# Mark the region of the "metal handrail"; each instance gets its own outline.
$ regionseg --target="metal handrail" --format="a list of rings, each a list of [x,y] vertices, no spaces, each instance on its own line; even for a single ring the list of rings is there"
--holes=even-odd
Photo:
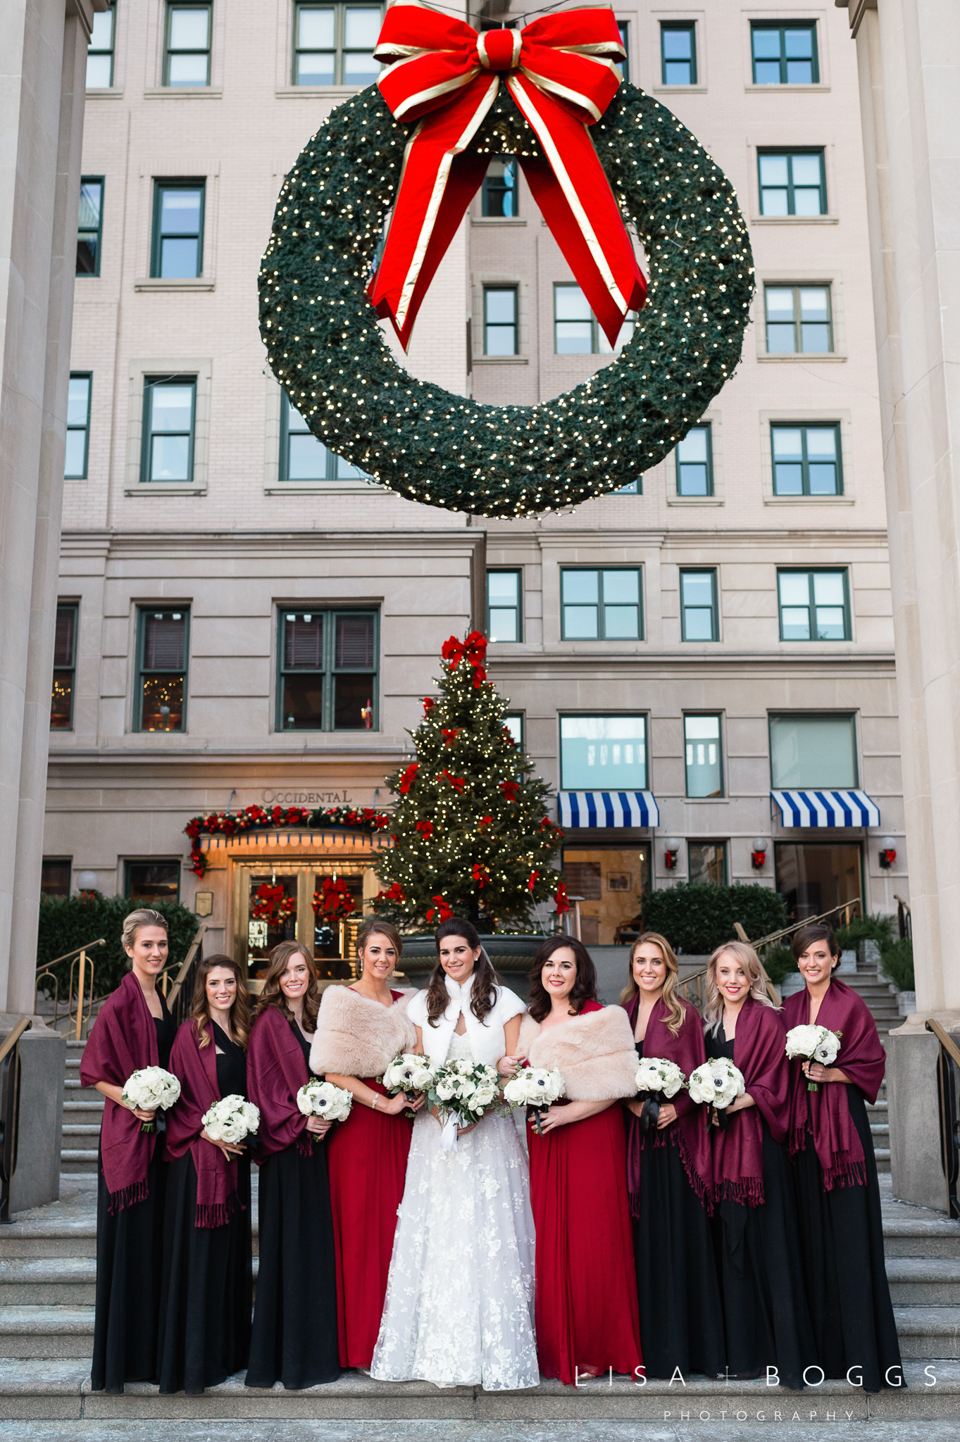
[[[82,952],[91,950],[95,946],[105,946],[107,941],[103,938],[99,938],[89,943],[87,943],[47,963],[37,971],[38,976],[44,971],[60,963],[71,959],[77,956]]]
[[[788,927],[768,935],[750,943],[755,949],[771,944],[786,936],[790,935],[806,926],[820,923],[842,911],[848,913],[852,907],[859,907],[862,915],[862,899],[858,897],[841,904],[817,916],[804,919]]]
[[[960,1172],[960,1048],[939,1022],[931,1018],[925,1022],[925,1028],[934,1035],[939,1045],[937,1067],[941,1162],[947,1189],[947,1214],[952,1219],[960,1218],[960,1202],[957,1195]]]
[[[84,1022],[91,1020],[93,1004],[94,966],[92,958],[89,959],[89,1001],[84,1018],[84,995],[87,985],[87,952],[93,948],[106,946],[105,938],[99,938],[59,957],[36,970],[35,977],[34,1012],[36,1014],[39,979],[48,975],[52,980],[54,988],[54,1009],[53,1028],[56,1029],[59,1016],[59,979],[53,973],[53,968],[66,961],[71,960],[68,986],[67,1013],[68,1020],[75,1024],[75,1039],[80,1040]],[[75,976],[79,970],[78,983],[78,1005],[75,1019],[71,1010]]]
[[[208,925],[208,921],[201,921],[186,955],[178,970],[172,989],[168,994],[165,986],[164,993],[168,1006],[172,1010],[176,1002],[182,985],[188,973]],[[163,976],[165,983],[168,974],[164,972]]]
[[[12,1179],[17,1165],[18,1149],[21,1066],[19,1054],[19,1044],[22,1034],[32,1026],[32,1018],[22,1016],[0,1047],[0,1085],[3,1089],[0,1104],[0,1224],[10,1224],[10,1195]]]
[[[704,967],[679,982],[676,989],[682,992],[688,986],[696,981],[698,999],[697,1004],[698,1010],[702,1010],[704,1002],[702,982],[707,973],[708,968]],[[775,1007],[779,1008],[781,1004],[781,998],[780,991],[771,980],[758,956],[762,976]],[[747,945],[754,945],[745,938],[741,938],[747,941]]]

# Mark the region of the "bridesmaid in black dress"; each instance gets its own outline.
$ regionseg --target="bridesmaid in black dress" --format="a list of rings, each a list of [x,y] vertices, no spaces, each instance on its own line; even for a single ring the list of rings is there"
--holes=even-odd
[[[165,1170],[162,1161],[162,1133],[153,1112],[129,1108],[122,1100],[122,1088],[133,1072],[151,1065],[167,1068],[176,1027],[156,982],[168,958],[167,922],[153,909],[138,909],[126,916],[121,940],[132,970],[101,1009],[85,1047],[79,1072],[83,1086],[96,1088],[105,1098],[98,1162],[98,1201],[96,1305],[91,1390],[122,1394],[125,1382],[156,1381]]]
[[[745,1094],[734,1101],[712,1127],[716,1211],[714,1225],[726,1335],[727,1375],[739,1379],[763,1377],[794,1389],[802,1388],[805,1369],[817,1364],[801,1266],[796,1251],[797,1220],[790,1166],[785,1146],[789,1114],[788,1095],[789,1076],[783,1022],[767,992],[758,957],[749,945],[734,941],[714,952],[707,969],[705,1011],[707,1056],[729,1058],[745,1078]],[[815,1369],[808,1376],[812,1384],[819,1380]]]
[[[259,1266],[247,1386],[270,1389],[278,1379],[287,1389],[300,1389],[335,1380],[339,1374],[338,1326],[334,1237],[324,1137],[332,1123],[299,1113],[296,1092],[310,1079],[309,1056],[320,1000],[315,963],[296,941],[282,942],[273,949],[248,1048],[248,1097],[260,1108],[261,1120],[257,1146],[259,1162]]]
[[[683,1089],[656,1111],[650,1101],[626,1102],[628,1130],[627,1174],[632,1216],[643,1358],[647,1377],[671,1378],[678,1367],[684,1377],[693,1372],[713,1378],[724,1373],[724,1332],[710,1221],[713,1204],[712,1154],[705,1112]],[[678,964],[670,944],[658,933],[645,933],[631,946],[628,983],[620,998],[633,1027],[638,1055],[675,1062],[687,1078],[705,1059],[702,1025],[697,1009],[677,995]]]
[[[249,1031],[249,1006],[244,976],[232,956],[215,955],[203,959],[196,971],[191,1018],[180,1026],[171,1055],[171,1068],[181,1081],[181,1097],[169,1116],[167,1135],[169,1165],[165,1214],[163,1278],[160,1318],[159,1392],[198,1394],[246,1366],[251,1332],[252,1285],[249,1147],[212,1140],[203,1126],[203,1116],[218,1100],[234,1094],[246,1097],[246,1047]]]

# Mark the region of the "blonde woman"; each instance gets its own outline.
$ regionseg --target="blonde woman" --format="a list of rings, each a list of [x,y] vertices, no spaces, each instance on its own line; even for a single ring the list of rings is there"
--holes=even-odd
[[[659,1106],[639,1098],[628,1103],[627,1181],[633,1227],[642,1350],[647,1375],[660,1378],[697,1371],[711,1378],[722,1374],[724,1363],[723,1327],[710,1223],[714,1194],[711,1145],[706,1112],[683,1090]],[[632,1026],[638,1056],[674,1061],[686,1077],[706,1059],[702,1027],[696,1008],[677,995],[678,963],[669,942],[658,933],[646,932],[631,946],[627,984],[620,998]]]
[[[177,1027],[156,984],[168,957],[167,921],[153,909],[138,909],[126,916],[121,939],[131,970],[101,1008],[85,1047],[79,1070],[82,1086],[95,1088],[106,1098],[99,1150],[96,1306],[91,1390],[122,1394],[125,1382],[157,1380],[157,1328],[160,1296],[165,1170],[161,1163],[163,1144],[157,1130],[143,1131],[143,1124],[153,1122],[155,1113],[130,1108],[122,1099],[123,1085],[134,1071],[150,1066],[167,1067]]]
[[[769,997],[758,957],[750,945],[734,941],[714,951],[707,968],[704,1013],[707,1057],[728,1057],[743,1075],[746,1089],[711,1126],[716,1204],[715,1234],[726,1335],[728,1375],[740,1379],[765,1376],[768,1366],[776,1366],[781,1384],[798,1390],[803,1384],[803,1370],[817,1362],[796,1243],[797,1220],[785,1142],[789,1117],[788,1090],[789,1077],[783,1022]]]

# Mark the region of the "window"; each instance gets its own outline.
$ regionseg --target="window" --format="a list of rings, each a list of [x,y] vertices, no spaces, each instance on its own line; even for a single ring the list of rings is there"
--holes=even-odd
[[[833,352],[831,293],[829,286],[769,286],[765,286],[766,342],[768,354],[817,353]]]
[[[134,720],[134,730],[141,732],[176,732],[185,730],[185,702],[188,644],[189,611],[185,608],[174,610],[157,610],[142,608],[139,613],[138,672]]]
[[[68,389],[67,421],[64,474],[66,478],[87,478],[91,386],[92,378],[90,373],[71,373]]]
[[[788,920],[791,924],[815,917],[863,896],[862,877],[862,847],[858,844],[778,843],[774,850],[777,888],[786,899]]]
[[[851,713],[770,715],[771,780],[773,789],[802,789],[806,788],[855,789],[858,785],[854,717]]]
[[[810,640],[830,641],[851,639],[847,591],[847,574],[845,570],[818,571],[780,570],[778,574],[780,637],[781,641]]]
[[[196,278],[202,274],[205,185],[202,181],[157,182],[155,186],[151,275],[158,278]]]
[[[561,572],[562,639],[642,639],[642,624],[639,568],[597,569],[563,568]]]
[[[503,716],[503,724],[510,734],[518,751],[522,751],[524,744],[524,719],[522,713],[510,713]]]
[[[485,286],[483,292],[484,316],[484,354],[493,356],[514,355],[518,353],[517,290],[516,286]]]
[[[141,465],[141,482],[193,482],[196,399],[196,377],[146,377],[144,391],[144,414]]]
[[[50,730],[71,730],[73,725],[73,703],[75,688],[76,642],[78,607],[74,604],[64,604],[57,607],[50,722]]]
[[[687,841],[689,881],[693,883],[719,885],[727,885],[726,843],[722,841]]]
[[[696,39],[695,23],[691,22],[675,23],[662,21],[660,27],[661,49],[661,79],[663,85],[690,86],[697,84]]]
[[[284,393],[282,397],[281,426],[280,481],[325,481],[364,478],[367,474],[330,450],[310,431],[306,421]]]
[[[167,0],[167,31],[164,73],[164,85],[171,87],[205,87],[210,85],[210,60],[211,6],[207,4],[179,3]]]
[[[372,611],[280,611],[279,645],[278,730],[350,730],[375,729],[377,670],[377,613]]]
[[[630,78],[629,67],[629,26],[628,22],[619,22],[618,26],[620,38],[620,42],[625,52],[625,56],[620,60],[615,62],[619,69],[623,80],[629,82]]]
[[[801,85],[819,83],[819,73],[815,23],[783,23],[752,22],[751,33],[754,84],[762,85],[792,84]]]
[[[771,425],[771,436],[773,459],[773,487],[775,495],[806,495],[817,496],[838,495],[842,494],[842,476],[839,425]]]
[[[70,893],[72,858],[57,859],[44,857],[42,861],[41,880],[41,894],[50,897],[68,897]]]
[[[129,861],[125,863],[125,897],[141,906],[152,906],[158,901],[179,901],[181,863],[177,860],[164,861]]]
[[[560,718],[561,786],[565,790],[645,790],[647,785],[646,718],[642,715],[620,715],[616,716],[565,716]]]
[[[762,216],[814,216],[828,213],[823,150],[808,151],[760,152],[758,156],[760,192],[760,211]]]
[[[685,715],[684,720],[685,770],[686,776],[686,797],[696,799],[711,797],[722,797],[724,793],[723,780],[719,715]]]
[[[361,87],[375,83],[381,67],[372,54],[383,22],[380,6],[363,6],[338,3],[325,5],[301,4],[296,5],[294,41],[293,84],[299,86],[329,86],[334,84]]]
[[[676,480],[677,494],[681,496],[712,496],[714,492],[712,446],[712,428],[710,423],[692,427],[676,448]]]
[[[490,642],[519,642],[522,638],[522,609],[521,590],[522,574],[521,570],[487,570],[487,617]]]
[[[636,316],[635,312],[629,312],[620,331],[615,346],[611,346],[592,311],[586,298],[579,286],[571,283],[562,283],[554,285],[555,354],[618,354],[632,337]]]
[[[108,10],[94,14],[92,30],[88,47],[85,84],[87,89],[111,88],[113,84],[115,8],[111,5]]]
[[[512,218],[518,216],[518,163],[515,157],[495,157],[490,161],[482,189],[482,216],[487,217],[497,217]]]
[[[716,570],[686,570],[680,572],[682,641],[717,641],[719,637]]]
[[[76,269],[76,275],[100,276],[104,177],[83,177],[81,181],[79,205]]]
[[[570,896],[583,898],[579,904],[579,934],[585,945],[620,945],[639,936],[639,911],[649,888],[649,846],[642,841],[624,839],[617,843],[570,847],[564,846],[562,853],[562,871]]]

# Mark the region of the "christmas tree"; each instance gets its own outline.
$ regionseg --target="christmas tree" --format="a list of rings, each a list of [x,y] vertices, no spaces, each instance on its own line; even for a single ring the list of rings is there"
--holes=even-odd
[[[377,897],[377,910],[402,925],[436,925],[452,914],[463,916],[485,931],[528,925],[533,905],[553,899],[559,914],[569,909],[563,882],[551,864],[562,833],[546,815],[550,788],[533,774],[533,766],[504,723],[505,703],[485,674],[486,637],[474,630],[461,642],[452,635],[443,645],[439,697],[425,697],[423,719],[412,735],[417,759],[387,779],[397,799],[393,815],[393,845],[378,868],[383,881],[391,883]]]

